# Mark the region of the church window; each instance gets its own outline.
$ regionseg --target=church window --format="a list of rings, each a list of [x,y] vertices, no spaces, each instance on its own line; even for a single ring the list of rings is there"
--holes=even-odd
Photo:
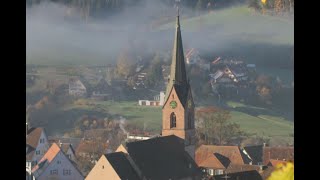
[[[170,128],[172,128],[176,127],[176,117],[175,113],[172,112],[170,116]]]

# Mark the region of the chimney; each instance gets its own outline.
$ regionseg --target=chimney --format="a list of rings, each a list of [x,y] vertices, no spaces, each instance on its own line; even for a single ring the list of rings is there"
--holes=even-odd
[[[28,133],[28,123],[26,123],[26,136]]]
[[[62,145],[61,141],[60,142],[60,139],[58,143],[60,148]]]
[[[266,147],[266,143],[263,143],[263,147]]]

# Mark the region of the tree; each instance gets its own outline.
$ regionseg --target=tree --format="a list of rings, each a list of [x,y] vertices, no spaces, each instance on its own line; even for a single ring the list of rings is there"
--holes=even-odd
[[[269,76],[263,75],[259,75],[256,80],[256,91],[259,97],[264,103],[271,104],[272,96],[272,92],[277,89],[276,88],[277,83],[276,83],[275,79]]]
[[[282,0],[274,0],[274,10],[277,14],[281,13],[284,9],[284,1]]]
[[[238,124],[234,123],[230,123],[229,121],[231,117],[229,111],[217,108],[218,107],[208,107],[200,109],[196,112],[197,127],[196,131],[199,139],[204,141],[207,144],[216,144],[220,145],[229,144],[236,141],[242,141],[243,136],[245,135],[243,131],[240,130],[240,126]]]
[[[132,52],[131,54],[128,50],[123,50],[125,51],[121,52],[117,60],[117,73],[122,76],[124,76],[127,80],[128,76],[129,76],[133,74],[135,69],[135,65],[136,65],[135,61],[132,56]]]
[[[159,54],[157,53],[154,57],[151,63],[151,65],[149,69],[147,78],[146,79],[146,85],[149,87],[153,87],[161,82],[162,82],[163,77],[162,72],[162,64],[163,64]]]
[[[249,7],[254,9],[255,10],[260,11],[261,9],[261,7],[259,3],[259,0],[250,0],[249,3]]]

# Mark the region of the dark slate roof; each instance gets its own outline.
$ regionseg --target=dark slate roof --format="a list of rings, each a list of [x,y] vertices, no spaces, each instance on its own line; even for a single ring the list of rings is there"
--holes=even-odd
[[[169,82],[167,86],[166,92],[165,103],[172,88],[174,86],[176,90],[180,100],[184,107],[186,101],[189,88],[189,83],[187,79],[185,63],[184,56],[182,40],[180,26],[179,16],[177,16],[176,32],[175,37],[174,45],[172,53],[172,61],[171,65],[170,78]]]
[[[229,176],[228,180],[262,180],[262,178],[260,174],[255,170],[251,170],[253,171],[246,171],[234,173],[227,174],[228,177]],[[224,176],[225,177],[226,176],[225,174],[223,175],[216,175],[211,178],[213,180],[225,180]]]
[[[225,168],[229,168],[227,167],[229,166],[231,162],[229,158],[219,153],[214,153],[214,154],[217,158],[223,165]]]
[[[191,177],[200,176],[201,172],[197,166],[195,162],[190,156],[184,149],[184,140],[174,135],[169,135],[171,136],[160,137],[142,141],[127,143],[127,149],[130,156],[146,178],[154,180],[161,179],[174,179],[186,177]]]
[[[136,172],[132,166],[131,165],[125,154],[122,152],[117,152],[113,153],[107,154],[105,156],[114,169],[117,173],[119,177],[123,180],[139,180],[139,178]]]
[[[252,160],[253,162],[253,164],[257,164],[258,162],[262,162],[262,157],[263,145],[257,145],[255,146],[250,146],[244,147],[244,149],[248,154]]]

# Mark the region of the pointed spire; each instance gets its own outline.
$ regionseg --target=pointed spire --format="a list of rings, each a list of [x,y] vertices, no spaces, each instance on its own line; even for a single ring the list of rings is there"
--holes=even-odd
[[[183,46],[182,41],[180,26],[179,13],[179,7],[178,10],[176,22],[176,31],[175,36],[174,45],[172,53],[172,59],[170,77],[167,87],[166,92],[166,100],[168,95],[168,94],[171,89],[173,85],[177,85],[181,86],[182,89],[187,89],[188,84],[186,72],[186,68],[184,58]],[[185,95],[184,91],[181,95],[183,96]]]
[[[185,67],[184,56],[182,40],[180,27],[179,12],[179,8],[176,22],[176,29],[175,40],[172,55],[172,60],[170,77],[170,81],[174,81],[175,83],[173,84],[186,84],[187,82],[186,72]]]

